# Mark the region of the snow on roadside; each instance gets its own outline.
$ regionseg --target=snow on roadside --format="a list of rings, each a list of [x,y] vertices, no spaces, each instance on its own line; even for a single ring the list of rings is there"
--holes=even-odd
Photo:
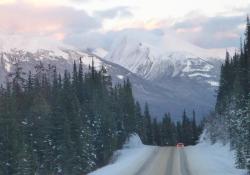
[[[200,143],[194,146],[190,146],[185,148],[186,150],[188,161],[190,166],[190,170],[192,174],[203,175],[245,175],[246,171],[238,169],[235,168],[234,157],[234,152],[230,150],[230,149],[229,145],[224,145],[220,143],[216,143],[212,145],[208,140],[205,139],[200,141]]]
[[[131,136],[125,145],[124,145],[122,150],[119,150],[114,154],[118,156],[116,160],[113,164],[108,165],[93,172],[88,175],[132,175],[136,173],[144,163],[151,155],[155,149],[157,147],[143,145],[138,135],[137,136],[136,134]]]

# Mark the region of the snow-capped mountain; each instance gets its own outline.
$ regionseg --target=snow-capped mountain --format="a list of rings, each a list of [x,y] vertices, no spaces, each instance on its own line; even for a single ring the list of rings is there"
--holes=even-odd
[[[109,61],[116,63],[126,68],[141,78],[148,81],[155,86],[162,88],[161,93],[157,92],[153,92],[160,94],[167,93],[167,96],[158,97],[157,100],[152,103],[154,112],[163,111],[169,111],[178,115],[182,112],[177,112],[175,111],[187,109],[189,111],[193,109],[197,110],[200,115],[207,114],[208,111],[213,109],[215,102],[215,90],[217,89],[219,82],[220,67],[223,61],[225,50],[221,49],[203,49],[172,36],[167,36],[163,35],[157,38],[151,37],[144,39],[144,36],[137,33],[130,32],[128,33],[124,33],[115,40],[108,54],[104,58]]]
[[[79,61],[79,58],[82,58],[83,66],[85,67],[84,71],[88,71],[88,67],[92,64],[92,59],[93,59],[95,67],[98,71],[103,65],[113,77],[114,81],[119,82],[132,73],[125,69],[120,66],[101,59],[100,57],[89,52],[80,51],[73,47],[62,43],[57,41],[52,40],[48,38],[41,38],[27,37],[16,35],[12,35],[10,36],[0,36],[0,83],[5,83],[6,79],[6,75],[14,69],[14,65],[17,61],[22,67],[25,73],[26,72],[30,71],[34,72],[35,71],[34,67],[41,62],[43,63],[45,67],[49,65],[53,65],[57,67],[58,72],[62,73],[66,70],[72,71],[72,67],[74,60]]]
[[[133,85],[133,89],[137,99],[143,104],[147,101],[151,104],[150,99],[157,99],[160,95],[154,92],[161,92],[158,87],[154,86],[145,80],[139,77],[130,71],[123,67],[114,63],[101,59],[100,57],[91,53],[87,52],[80,51],[75,48],[66,45],[59,42],[56,42],[49,39],[39,38],[34,38],[19,36],[0,36],[0,84],[5,84],[8,73],[14,71],[14,64],[18,61],[22,67],[25,72],[31,71],[33,72],[35,71],[34,67],[42,62],[45,67],[49,65],[55,65],[58,72],[63,73],[65,69],[72,71],[73,61],[78,60],[81,56],[86,72],[89,66],[92,62],[93,58],[96,69],[100,69],[103,65],[105,67],[115,83],[119,82],[122,83],[124,79],[129,78]],[[100,51],[95,54],[100,53],[104,53]]]
[[[163,78],[174,78],[179,77],[187,79],[192,79],[205,82],[213,86],[217,86],[218,80],[219,68],[222,61],[221,59],[215,58],[218,54],[213,50],[208,50],[200,48],[185,42],[179,40],[172,37],[165,37],[164,41],[159,41],[160,44],[156,45],[151,45],[147,43],[142,42],[127,36],[123,37],[114,42],[114,44],[109,54],[105,56],[105,59],[123,66],[128,69],[132,72],[148,80],[159,80]],[[173,43],[179,42],[178,48],[173,48]],[[162,44],[163,45],[167,48],[163,48]]]
[[[86,71],[94,58],[95,67],[98,69],[104,66],[112,77],[114,82],[123,82],[124,78],[129,78],[133,85],[133,89],[136,99],[140,101],[142,105],[147,101],[154,116],[160,117],[166,112],[171,112],[175,118],[181,117],[181,113],[185,108],[189,111],[195,109],[200,116],[207,113],[212,109],[215,102],[214,91],[218,82],[219,68],[221,64],[221,60],[208,58],[199,56],[184,50],[180,51],[172,49],[166,50],[162,47],[144,42],[138,42],[137,40],[125,37],[119,38],[114,42],[112,47],[108,50],[100,48],[85,51],[81,51],[71,46],[50,39],[19,36],[0,36],[0,82],[4,83],[6,79],[6,75],[13,70],[14,63],[18,60],[21,64],[25,71],[35,71],[33,67],[41,61],[46,65],[56,65],[58,72],[62,73],[66,69],[72,71],[72,65],[74,60],[78,60],[81,56]]]

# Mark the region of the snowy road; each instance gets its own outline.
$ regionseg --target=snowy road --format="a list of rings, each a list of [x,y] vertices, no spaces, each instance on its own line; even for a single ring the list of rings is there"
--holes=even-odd
[[[185,148],[167,147],[159,147],[161,148],[157,148],[156,154],[152,155],[144,164],[140,169],[135,175],[191,175],[185,151]]]
[[[116,152],[116,161],[89,174],[90,175],[242,175],[246,174],[246,170],[240,170],[235,168],[234,157],[235,153],[231,151],[229,145],[224,145],[220,143],[213,144],[213,145],[209,142],[203,141],[194,146],[188,146],[183,148],[169,147],[165,147],[149,146],[143,145],[138,136],[134,135],[130,140],[123,148],[123,149]]]

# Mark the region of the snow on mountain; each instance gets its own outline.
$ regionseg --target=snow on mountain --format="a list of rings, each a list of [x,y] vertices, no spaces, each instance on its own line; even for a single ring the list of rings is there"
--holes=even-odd
[[[43,62],[45,66],[49,64],[58,66],[57,67],[60,73],[67,69],[72,69],[72,64],[74,60],[78,60],[81,56],[83,63],[86,67],[92,63],[92,57],[87,53],[78,51],[77,49],[71,46],[66,45],[61,42],[47,38],[41,37],[34,37],[15,35],[1,35],[0,38],[0,81],[4,83],[7,73],[12,71],[14,67],[13,66],[16,62],[20,62],[25,71],[34,71],[34,66],[41,61]],[[95,64],[96,68],[100,70],[101,64],[102,66],[100,59],[93,57]]]
[[[205,78],[214,77],[209,75],[209,72],[214,70],[214,65],[221,61],[219,56],[217,58],[218,52],[211,50],[203,49],[186,42],[180,40],[176,38],[167,36],[163,36],[162,39],[157,42],[153,42],[154,45],[146,43],[136,38],[132,35],[125,35],[117,39],[114,43],[109,53],[105,58],[105,59],[123,66],[131,71],[144,78],[151,80],[157,79],[160,77],[167,75],[171,77],[181,76],[182,77],[186,76],[190,78],[199,77],[207,77]],[[222,56],[222,53],[219,54]]]
[[[74,47],[64,44],[62,42],[55,40],[50,39],[45,37],[34,37],[23,35],[19,35],[15,34],[11,35],[5,35],[1,34],[0,37],[0,48],[1,52],[10,52],[14,50],[24,50],[28,52],[34,53],[40,50],[46,50],[53,51],[53,55],[54,54],[58,56],[66,56],[62,49],[65,48],[69,49],[74,50]]]
[[[122,66],[116,64],[102,59],[98,56],[87,52],[79,51],[72,47],[49,39],[39,38],[28,38],[17,36],[11,36],[7,37],[1,37],[0,41],[1,45],[0,52],[0,84],[5,83],[8,73],[14,71],[14,64],[18,61],[22,67],[25,72],[31,71],[35,72],[34,67],[42,62],[45,68],[49,65],[55,65],[58,72],[63,73],[65,69],[72,71],[73,63],[74,59],[78,61],[81,56],[83,63],[85,71],[88,71],[88,67],[92,64],[92,59],[94,59],[95,68],[100,69],[103,65],[112,77],[113,83],[122,83],[127,78],[129,78],[133,85],[133,89],[136,99],[140,101],[142,105],[147,101],[148,102],[156,107],[154,111],[158,111],[153,114],[162,114],[163,110],[158,109],[159,104],[163,104],[161,100],[156,100],[160,97],[168,98],[168,93],[160,93],[162,92],[161,88],[153,85],[149,82],[136,75]],[[10,44],[13,42],[13,45]]]
[[[102,58],[106,57],[108,55],[108,51],[102,48],[97,48],[93,50],[92,53]]]
[[[130,79],[133,85],[133,90],[135,97],[142,105],[146,102],[149,104],[151,111],[154,116],[161,117],[166,112],[171,112],[176,119],[180,118],[183,109],[187,109],[187,111],[196,110],[199,117],[209,112],[213,107],[215,102],[214,91],[218,83],[219,68],[222,60],[197,57],[195,54],[183,51],[178,51],[171,48],[172,51],[163,48],[158,42],[159,37],[156,39],[152,36],[145,35],[150,42],[144,42],[143,37],[139,35],[134,39],[132,34],[128,37],[118,37],[109,51],[99,48],[88,51],[80,51],[73,47],[47,38],[32,37],[15,35],[9,36],[4,36],[0,35],[0,83],[6,82],[6,75],[13,70],[13,65],[18,60],[26,72],[30,70],[34,72],[34,66],[38,64],[42,61],[45,65],[56,65],[58,72],[62,73],[66,69],[72,72],[72,64],[74,60],[78,60],[81,56],[86,71],[94,58],[95,68],[100,69],[103,65],[112,77],[114,82],[123,82],[126,77]],[[105,55],[105,60],[100,57]],[[161,38],[159,42],[163,43]]]
[[[147,100],[151,102],[150,105],[152,106],[153,112],[160,113],[157,111],[170,111],[175,117],[180,116],[184,108],[190,111],[196,109],[199,116],[206,115],[211,110],[213,109],[215,102],[215,91],[218,86],[220,69],[226,51],[222,49],[207,49],[201,48],[170,35],[166,35],[162,33],[153,34],[151,35],[147,33],[128,30],[123,32],[114,40],[109,52],[104,59],[122,66],[126,68],[141,78],[151,83],[156,87],[161,89],[161,92],[153,92],[156,94],[161,94],[156,100],[147,96]]]

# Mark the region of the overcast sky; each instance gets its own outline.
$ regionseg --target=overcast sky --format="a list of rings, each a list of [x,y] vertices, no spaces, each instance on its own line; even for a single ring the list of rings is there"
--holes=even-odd
[[[161,31],[166,34],[174,34],[185,40],[204,48],[219,48],[234,47],[238,46],[239,39],[244,32],[246,15],[250,10],[250,0],[0,0],[0,32],[5,33],[15,33],[29,35],[39,35],[51,37],[58,40],[69,42],[78,46],[83,42],[86,44],[86,37],[91,44],[91,38],[103,40],[112,34],[117,33],[123,30],[127,29],[151,31],[154,30]]]

